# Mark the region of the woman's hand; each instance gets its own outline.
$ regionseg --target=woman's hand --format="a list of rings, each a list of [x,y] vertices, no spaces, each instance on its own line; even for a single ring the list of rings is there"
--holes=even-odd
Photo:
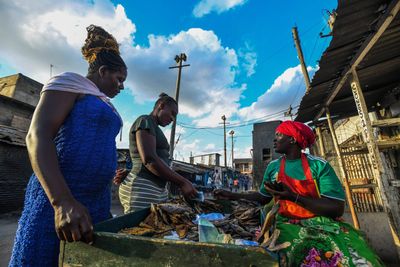
[[[185,179],[185,181],[181,184],[180,188],[184,197],[191,199],[196,197],[198,193],[198,192],[194,187],[191,182]]]
[[[93,227],[89,213],[87,209],[80,203],[74,199],[69,199],[53,207],[55,212],[55,226],[57,235],[60,240],[64,240],[69,242],[78,241],[82,241],[91,244],[93,243]]]
[[[226,190],[220,189],[218,189],[213,191],[213,194],[216,199],[219,199],[228,200],[232,198],[232,192]]]
[[[118,169],[116,172],[116,173],[113,179],[113,183],[116,185],[120,185],[124,179],[125,179],[129,172],[127,169]]]
[[[279,183],[275,182],[271,183],[265,182],[264,185],[264,187],[268,193],[279,199],[285,200],[289,200],[294,202],[297,196],[297,194],[292,191],[287,185],[283,183]]]

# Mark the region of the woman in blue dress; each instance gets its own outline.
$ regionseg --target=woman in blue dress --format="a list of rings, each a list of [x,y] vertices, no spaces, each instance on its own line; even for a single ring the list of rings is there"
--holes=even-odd
[[[59,240],[92,242],[93,224],[110,217],[110,184],[117,166],[115,139],[122,125],[121,118],[108,100],[119,94],[127,75],[127,68],[119,53],[118,44],[113,36],[100,27],[92,25],[87,28],[88,34],[82,49],[82,54],[89,64],[88,75],[84,77],[75,73],[63,73],[52,78],[43,88],[38,105],[34,113],[29,131],[26,138],[27,147],[34,173],[30,178],[26,191],[24,208],[19,223],[12,255],[9,266],[58,266]]]

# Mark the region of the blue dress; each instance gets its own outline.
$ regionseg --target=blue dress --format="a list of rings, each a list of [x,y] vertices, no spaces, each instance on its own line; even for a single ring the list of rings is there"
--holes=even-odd
[[[110,210],[111,194],[110,187],[117,165],[117,156],[115,140],[121,126],[121,121],[112,108],[96,96],[87,95],[77,101],[56,136],[55,141],[58,159],[61,171],[74,197],[89,210],[93,224],[110,218]],[[54,218],[54,211],[35,174],[30,177],[26,192],[24,209],[20,218],[11,259],[9,266],[38,266],[42,267],[58,265],[59,241],[55,231]]]

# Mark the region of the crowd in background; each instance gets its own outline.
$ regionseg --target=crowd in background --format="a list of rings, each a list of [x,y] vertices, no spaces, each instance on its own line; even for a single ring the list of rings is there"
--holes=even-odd
[[[220,174],[219,170],[216,170],[206,174],[207,178],[205,186],[212,187],[217,189],[226,188],[231,191],[236,192],[247,191],[252,189],[252,178],[246,175],[239,173]]]

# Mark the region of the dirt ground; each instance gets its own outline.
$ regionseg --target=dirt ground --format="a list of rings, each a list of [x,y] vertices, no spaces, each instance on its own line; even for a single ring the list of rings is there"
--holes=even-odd
[[[19,216],[20,218],[20,213],[18,212],[12,212],[14,213],[9,213],[1,215],[0,216],[0,267],[7,266],[9,261],[14,241],[15,234],[17,227],[17,223]]]
[[[20,216],[20,212],[13,212],[9,213],[0,215],[0,267],[8,266],[11,254],[18,223],[18,220]],[[111,210],[112,214],[118,216],[123,214],[123,210],[119,203],[113,201]]]

